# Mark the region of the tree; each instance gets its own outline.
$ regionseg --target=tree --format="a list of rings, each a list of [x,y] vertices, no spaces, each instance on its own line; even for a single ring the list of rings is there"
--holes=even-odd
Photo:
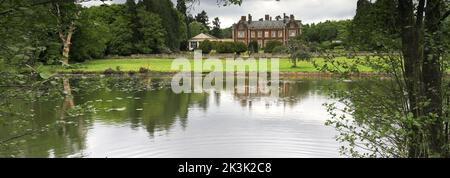
[[[112,34],[110,30],[109,25],[98,19],[93,18],[94,13],[91,12],[98,10],[93,8],[91,9],[84,9],[79,21],[79,26],[77,32],[74,34],[72,42],[72,49],[70,52],[70,60],[73,61],[83,62],[83,61],[91,59],[98,59],[103,57],[106,53],[108,41],[109,43],[112,37]]]
[[[125,10],[124,15],[127,20],[128,18],[128,26],[132,32],[132,37],[131,42],[133,45],[137,44],[140,39],[142,39],[142,35],[139,31],[140,28],[142,28],[140,23],[140,19],[138,16],[137,4],[136,4],[135,0],[127,0],[125,4]],[[132,53],[136,53],[140,52],[135,48],[137,47],[133,47]]]
[[[291,61],[293,65],[292,67],[297,67],[297,61],[301,60],[305,61],[306,60],[310,60],[311,58],[310,51],[306,43],[301,37],[296,37],[298,38],[291,38],[288,42],[288,53],[289,51]]]
[[[390,39],[397,39],[399,38],[398,34],[400,33],[398,26],[399,17],[398,12],[396,8],[398,5],[398,0],[380,0],[372,3],[367,0],[359,0],[358,2],[356,15],[349,29],[350,33],[349,37],[349,41],[354,46],[358,47],[363,50],[378,50],[384,46],[389,45],[393,48],[400,48],[395,44],[388,44]],[[383,40],[383,44],[379,43]]]
[[[165,39],[165,43],[167,47],[174,51],[178,51],[180,47],[181,40],[179,37],[181,36],[180,27],[182,24],[183,19],[180,19],[178,10],[174,8],[174,5],[171,0],[144,0],[139,3],[146,7],[144,8],[148,11],[158,15],[161,19],[161,23],[163,27],[166,32]]]
[[[147,54],[152,53],[158,53],[162,52],[165,48],[165,39],[166,33],[164,30],[161,20],[159,16],[153,13],[146,11],[144,7],[140,7],[138,10],[139,23],[141,27],[138,29],[140,34],[142,34],[141,39],[137,46],[137,50],[141,53]]]
[[[203,9],[203,11],[199,13],[195,16],[195,20],[200,23],[204,25],[202,26],[205,26],[208,30],[209,31],[211,27],[209,25],[209,19],[207,14]]]
[[[177,0],[177,4],[176,7],[180,15],[180,19],[182,19],[182,24],[180,27],[180,34],[182,35],[181,39],[180,50],[185,51],[187,51],[188,45],[188,39],[192,38],[189,26],[189,20],[187,10],[186,0]]]
[[[221,29],[221,32],[222,38],[232,38],[232,29],[230,26],[229,28]]]
[[[53,1],[52,4],[52,9],[51,11],[55,17],[57,22],[57,32],[63,44],[62,59],[62,65],[66,67],[69,63],[69,57],[73,34],[77,28],[76,24],[79,17],[81,13],[80,5],[77,4],[72,1]]]
[[[212,35],[218,38],[222,38],[223,37],[220,25],[221,25],[221,23],[218,17],[216,17],[212,23],[213,23],[213,27],[211,31],[211,35]]]
[[[337,127],[341,132],[340,140],[348,142],[351,148],[345,150],[353,156],[361,156],[355,148],[360,148],[372,151],[368,156],[400,157],[449,157],[448,109],[448,103],[443,101],[448,97],[444,87],[448,87],[444,82],[443,73],[447,67],[445,65],[448,58],[443,57],[448,51],[446,39],[444,23],[450,13],[448,1],[442,0],[429,1],[399,0],[393,2],[383,1],[377,1],[373,4],[368,5],[374,13],[367,16],[368,20],[360,14],[357,21],[369,21],[365,26],[362,22],[357,30],[369,32],[377,42],[377,47],[373,50],[383,55],[377,55],[375,60],[369,58],[358,62],[358,65],[368,65],[378,71],[388,74],[393,80],[387,85],[380,86],[372,84],[372,89],[354,87],[358,89],[337,93],[336,97],[345,102],[346,107],[344,111],[352,114],[354,121],[348,122],[345,117],[335,118],[331,123]],[[344,73],[355,71],[355,65],[340,65],[334,71],[346,69]],[[395,23],[389,22],[396,19],[387,18],[386,14],[393,14],[399,18]],[[374,96],[374,92],[367,93],[375,89],[384,94]],[[335,61],[327,64],[334,65],[339,64]],[[337,109],[331,105],[330,110]],[[372,103],[369,105],[363,103]]]
[[[189,24],[189,27],[191,34],[192,37],[196,36],[201,33],[208,33],[208,31],[207,27],[206,27],[202,24],[198,22],[193,22]]]

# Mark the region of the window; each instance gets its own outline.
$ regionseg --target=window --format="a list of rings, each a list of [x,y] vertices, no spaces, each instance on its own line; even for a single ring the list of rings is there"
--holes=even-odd
[[[262,31],[258,31],[258,38],[262,38]]]
[[[238,38],[245,38],[245,31],[238,31]]]
[[[283,37],[283,31],[279,30],[281,31],[278,31],[278,37]]]
[[[264,36],[265,37],[267,38],[271,36],[269,36],[269,31],[265,31]]]
[[[197,49],[198,46],[196,41],[192,41],[191,44],[191,49]]]
[[[289,30],[289,36],[291,37],[295,37],[296,35],[296,30]]]
[[[262,44],[262,40],[258,40],[258,45],[259,47],[263,47]]]
[[[255,31],[252,31],[251,34],[251,38],[256,38],[256,36]]]
[[[262,34],[263,34],[262,31],[258,31],[257,34],[258,32],[258,38],[262,38],[263,37]]]
[[[272,33],[271,36],[272,38],[276,38],[278,36],[276,34],[278,33],[275,31],[270,32]]]

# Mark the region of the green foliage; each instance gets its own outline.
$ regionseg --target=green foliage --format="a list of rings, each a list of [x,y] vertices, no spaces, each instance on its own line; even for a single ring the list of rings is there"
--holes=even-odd
[[[290,58],[293,64],[293,67],[297,67],[297,62],[300,61],[304,61],[309,60],[312,58],[309,47],[307,46],[305,41],[300,37],[296,38],[293,38],[288,41],[288,49],[290,56]]]
[[[244,52],[248,51],[248,48],[246,44],[242,42],[238,42],[234,43],[234,52],[238,54],[244,53]]]
[[[235,43],[233,42],[216,42],[214,45],[214,47],[217,53],[234,53],[235,51]]]
[[[207,34],[208,32],[207,26],[206,28],[203,24],[202,24],[198,22],[193,22],[189,24],[190,33],[191,37],[194,37],[202,33],[203,33]]]
[[[203,11],[199,13],[195,16],[195,20],[200,23],[207,28],[208,32],[209,31],[211,27],[209,25],[209,18],[206,12],[203,9]]]
[[[274,48],[273,47],[272,54],[287,54],[289,53],[289,49],[285,46],[278,46]]]
[[[264,52],[268,53],[272,53],[274,48],[276,47],[283,46],[283,43],[279,41],[268,41],[264,50]]]
[[[357,12],[349,29],[349,42],[352,47],[361,50],[379,50],[386,48],[399,49],[399,37],[400,29],[398,28],[399,20],[398,12],[397,11],[398,1],[394,0],[378,0],[373,3],[366,0],[359,0],[357,6]]]
[[[239,42],[214,42],[212,45],[213,49],[218,53],[235,53],[240,54],[247,51],[248,49],[247,45],[245,43]]]
[[[211,35],[212,35],[218,38],[222,38],[223,37],[222,32],[220,26],[221,23],[218,17],[216,17],[212,23],[213,23],[213,27],[211,31]]]
[[[249,52],[254,53],[258,53],[259,51],[259,46],[258,42],[253,40],[253,41],[250,42],[248,46]]]
[[[180,26],[184,24],[182,24],[183,19],[180,19],[179,12],[174,8],[174,4],[169,0],[143,0],[137,6],[143,5],[147,11],[151,12],[158,15],[161,19],[161,23],[166,33],[165,39],[165,43],[167,47],[174,51],[178,51],[180,47],[180,42],[183,40],[178,37],[183,33],[180,30]]]
[[[230,26],[229,28],[221,29],[220,28],[221,32],[222,38],[232,38],[232,29]]]
[[[213,44],[208,40],[204,40],[206,41],[201,42],[199,47],[202,51],[202,53],[207,54],[209,54],[211,51],[213,47]]]
[[[161,20],[158,15],[152,13],[147,11],[143,7],[138,9],[138,15],[140,24],[139,33],[143,35],[141,37],[142,42],[138,43],[137,48],[139,52],[144,54],[155,53],[159,53],[164,51],[165,45],[165,39],[166,33],[163,29],[162,25]]]
[[[70,52],[70,60],[75,61],[82,62],[86,60],[103,58],[106,53],[107,43],[112,39],[112,34],[108,25],[101,21],[97,21],[93,19],[89,9],[87,9],[83,13],[79,23],[81,24],[76,28],[78,29],[73,37],[72,44],[72,49]]]
[[[321,43],[327,41],[331,42],[332,41],[343,41],[343,42],[347,41],[349,34],[348,30],[350,25],[352,21],[350,20],[342,20],[340,21],[330,21],[322,22],[317,24],[305,25],[303,31],[303,37],[306,41],[311,43],[313,42],[317,43]]]

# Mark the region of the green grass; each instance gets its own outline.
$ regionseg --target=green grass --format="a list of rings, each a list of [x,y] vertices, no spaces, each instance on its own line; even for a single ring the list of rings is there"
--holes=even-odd
[[[131,71],[139,71],[140,68],[145,68],[155,72],[176,72],[179,70],[172,70],[171,67],[173,59],[105,59],[103,60],[94,60],[82,63],[76,64],[75,63],[76,69],[65,69],[61,67],[57,66],[45,66],[45,70],[53,72],[61,72],[68,73],[76,71],[87,72],[103,72],[110,68],[114,70],[118,68],[122,71],[126,72]],[[280,72],[319,72],[314,66],[312,62],[306,61],[300,61],[297,63],[297,67],[293,68],[291,62],[287,59],[280,59],[279,64],[279,68]],[[359,70],[364,72],[368,72],[372,71],[369,67],[359,66]],[[318,58],[313,59],[318,64],[323,66],[325,60]],[[340,60],[350,62],[350,59],[342,58],[337,58]],[[224,67],[225,65],[225,60],[221,60]],[[189,60],[192,66],[194,62],[193,60]]]

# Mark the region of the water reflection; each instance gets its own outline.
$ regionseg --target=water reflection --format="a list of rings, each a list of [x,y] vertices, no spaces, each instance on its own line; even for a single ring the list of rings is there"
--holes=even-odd
[[[111,78],[63,79],[64,97],[41,102],[24,103],[16,100],[15,108],[19,110],[35,110],[34,119],[24,118],[0,118],[6,120],[6,124],[0,125],[0,140],[12,137],[29,129],[41,131],[0,146],[0,157],[20,157],[338,157],[338,145],[334,140],[335,130],[322,124],[328,118],[322,104],[329,100],[321,93],[326,85],[335,85],[331,80],[285,80],[280,83],[280,97],[275,97],[260,93],[252,94],[245,92],[240,95],[228,90],[207,92],[200,94],[174,94],[170,88],[170,79],[143,77],[132,78]],[[95,108],[93,112],[75,115],[67,114],[75,111],[84,112],[84,107]],[[15,124],[15,119],[26,120],[25,124]],[[75,105],[84,105],[81,109]]]

